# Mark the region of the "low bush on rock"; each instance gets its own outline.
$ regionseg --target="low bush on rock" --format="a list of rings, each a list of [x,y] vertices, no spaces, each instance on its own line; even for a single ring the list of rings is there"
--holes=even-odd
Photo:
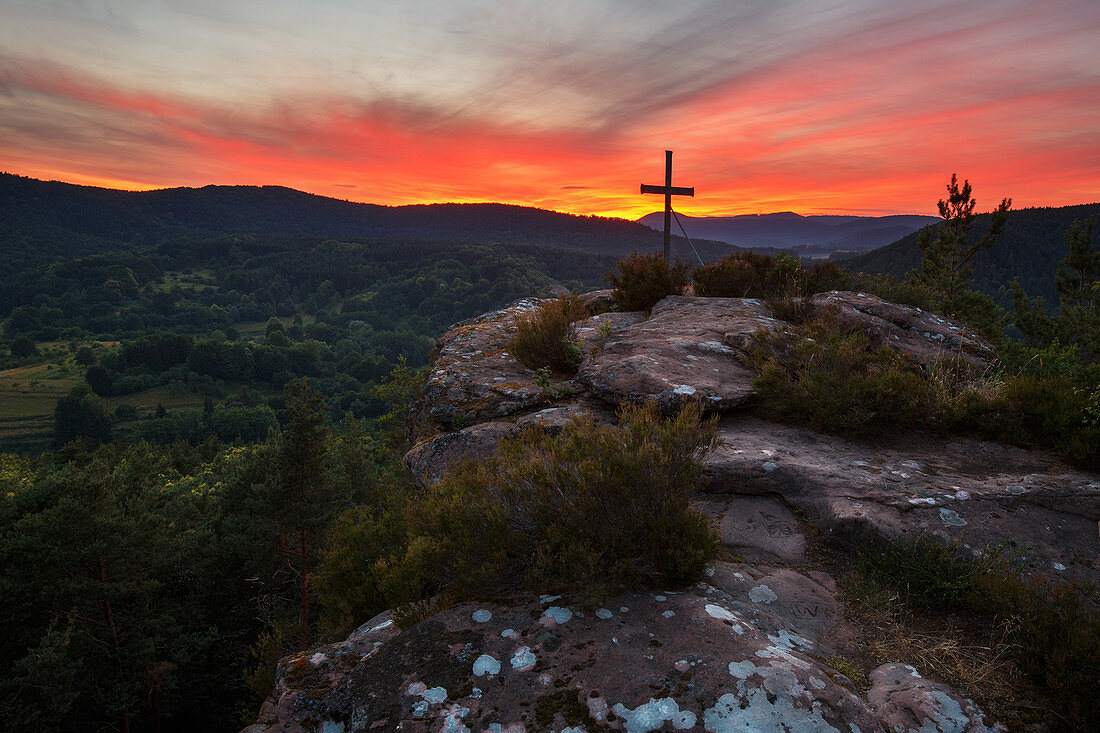
[[[844,287],[848,276],[832,261],[817,262],[810,268],[804,268],[798,258],[784,253],[776,257],[745,251],[730,255],[718,261],[696,268],[693,273],[696,295],[707,297],[740,297],[753,298],[802,297],[815,293]]]
[[[641,254],[635,253],[617,262],[618,272],[608,272],[603,279],[614,288],[613,296],[623,311],[649,310],[659,301],[669,295],[680,295],[687,284],[688,264],[678,261],[672,264],[667,263],[659,253]]]
[[[828,308],[813,316],[803,324],[785,332],[758,337],[751,357],[757,372],[755,386],[761,398],[761,409],[803,422],[817,429],[864,433],[872,433],[926,419],[931,407],[932,394],[928,381],[911,359],[885,345],[874,347],[865,332],[846,325]]]
[[[1085,730],[1100,714],[1100,593],[1096,588],[1071,579],[1058,579],[1039,574],[1024,576],[1000,549],[975,557],[957,544],[944,544],[926,536],[912,542],[868,541],[857,555],[857,564],[862,574],[874,583],[889,590],[910,606],[968,611],[988,616],[1003,629],[1004,648],[1019,670],[1047,689],[1066,730]]]
[[[408,510],[409,541],[404,563],[435,584],[467,596],[500,596],[519,591],[577,591],[599,598],[625,587],[660,587],[697,580],[717,549],[717,538],[705,518],[689,506],[700,471],[698,456],[716,441],[716,421],[702,419],[699,405],[688,406],[675,417],[665,418],[651,405],[624,408],[617,426],[597,425],[589,417],[577,418],[555,436],[534,428],[501,442],[498,454],[480,463],[469,462],[452,471]]]
[[[583,353],[577,343],[574,322],[585,316],[585,307],[580,297],[566,296],[561,298],[545,301],[535,309],[518,317],[516,323],[516,333],[508,347],[511,353],[525,365],[534,370],[546,368],[556,371],[575,371],[583,358]]]

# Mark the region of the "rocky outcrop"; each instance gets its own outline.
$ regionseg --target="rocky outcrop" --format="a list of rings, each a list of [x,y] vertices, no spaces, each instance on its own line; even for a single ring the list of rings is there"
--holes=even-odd
[[[536,384],[534,372],[520,364],[506,349],[515,332],[516,317],[536,307],[540,301],[536,297],[518,301],[507,307],[455,325],[438,340],[435,359],[424,388],[424,399],[428,416],[437,423],[449,425],[479,422],[517,413],[539,405],[544,399],[543,390]]]
[[[825,574],[721,562],[712,566],[707,581],[685,591],[624,594],[586,611],[557,596],[544,596],[521,605],[463,604],[442,611],[398,634],[386,618],[374,619],[346,642],[283,661],[275,700],[264,709],[269,717],[249,729],[249,733],[352,732],[378,730],[437,731],[620,731],[699,730],[717,733],[744,731],[872,731],[920,730],[980,733],[991,730],[974,704],[949,688],[923,679],[914,668],[891,664],[875,669],[865,696],[852,681],[825,661],[846,622],[831,579]],[[341,655],[349,647],[360,657],[351,672]]]
[[[654,307],[649,318],[611,334],[580,367],[576,381],[595,396],[612,404],[624,401],[638,402],[653,398],[664,407],[673,407],[691,400],[702,399],[710,408],[721,410],[739,406],[754,395],[752,371],[742,362],[743,350],[753,334],[782,327],[761,301],[750,299],[669,296]]]
[[[915,435],[887,444],[830,436],[765,420],[738,409],[755,397],[745,356],[757,334],[788,328],[755,300],[669,297],[649,313],[601,313],[575,324],[584,360],[575,379],[540,383],[506,351],[517,316],[538,304],[529,299],[457,326],[442,337],[425,394],[424,411],[437,426],[406,455],[406,463],[426,486],[462,459],[489,456],[501,438],[530,427],[554,432],[579,413],[610,422],[619,403],[654,399],[668,407],[697,398],[719,413],[719,447],[706,456],[697,508],[711,518],[731,561],[712,564],[705,582],[678,592],[626,593],[587,610],[555,596],[512,604],[470,603],[447,608],[399,633],[387,616],[372,619],[346,641],[283,660],[274,695],[249,733],[347,732],[368,730],[593,733],[597,731],[911,731],[979,733],[1004,729],[986,722],[974,703],[903,659],[872,669],[864,686],[829,664],[857,637],[834,579],[814,562],[811,533],[822,532],[841,542],[867,534],[889,539],[937,537],[979,554],[1006,545],[1038,571],[1100,581],[1100,476],[1072,469],[1048,454],[971,439]],[[995,356],[980,338],[943,318],[863,294],[834,292],[813,296],[814,307],[831,307],[842,321],[924,364],[949,355],[983,371]],[[608,298],[604,292],[585,296],[593,308]]]
[[[747,416],[730,416],[720,423],[721,444],[703,459],[710,513],[737,517],[737,525],[724,535],[745,538],[766,529],[769,540],[756,543],[772,556],[790,560],[798,545],[782,528],[795,526],[783,516],[782,508],[799,510],[841,541],[868,533],[891,540],[930,536],[956,543],[978,554],[1004,546],[1034,570],[1100,581],[1097,526],[1100,521],[1100,475],[1074,469],[1049,454],[975,439],[909,435],[903,445],[858,442]],[[770,512],[762,510],[756,527],[743,526],[763,497],[775,502]]]
[[[960,358],[981,371],[989,370],[995,358],[995,351],[976,334],[962,326],[942,317],[915,307],[896,304],[871,295],[844,291],[832,291],[811,296],[811,303],[818,308],[831,307],[843,322],[868,334],[875,343],[885,343],[898,350],[906,353],[919,363],[928,364],[939,358]]]

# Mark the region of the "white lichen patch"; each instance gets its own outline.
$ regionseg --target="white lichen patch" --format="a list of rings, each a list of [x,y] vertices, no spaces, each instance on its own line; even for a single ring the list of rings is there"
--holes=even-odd
[[[373,632],[381,630],[389,627],[393,625],[394,623],[392,619],[387,620],[382,622],[377,625],[370,628],[368,632]]]
[[[472,671],[475,676],[482,676],[486,674],[495,675],[499,673],[501,666],[499,661],[493,657],[487,654],[483,654],[478,657],[473,666]]]
[[[500,635],[502,638],[513,639],[519,639],[519,634],[513,628],[509,628],[502,631]]]
[[[543,615],[540,620],[540,623],[545,626],[552,626],[566,623],[572,618],[573,612],[566,608],[556,606],[552,606],[544,611]]]
[[[420,716],[425,715],[430,704],[438,704],[444,702],[447,698],[447,693],[446,689],[440,686],[429,688],[422,682],[415,682],[407,686],[406,694],[415,697],[420,697],[421,700],[413,705],[412,709],[414,715]]]
[[[763,689],[755,688],[740,694],[727,693],[721,696],[714,706],[704,711],[704,729],[710,733],[742,733],[749,730],[758,733],[838,733],[836,728],[832,726],[822,717],[819,704],[806,708],[794,705],[794,700],[788,695],[774,695],[774,702]]]
[[[516,651],[510,662],[511,666],[517,671],[524,672],[533,669],[537,661],[536,657],[528,646],[521,646]]]
[[[813,642],[786,630],[780,629],[776,635],[768,635],[768,638],[774,645],[790,649],[797,647],[806,648],[813,648]]]
[[[604,620],[609,619],[613,617],[613,613],[609,610],[604,608],[600,608],[594,613],[597,617]]]
[[[450,707],[444,714],[442,719],[444,723],[439,733],[471,733],[470,728],[464,725],[462,721],[469,713],[469,708],[463,707],[456,704]]]
[[[475,610],[471,616],[472,620],[477,623],[485,623],[492,619],[492,614],[489,610],[483,609]]]
[[[762,469],[766,472],[770,473],[778,469],[778,465],[771,461],[767,461],[762,464]]]
[[[959,515],[956,511],[945,508],[940,508],[940,517],[944,524],[949,526],[958,527],[965,526],[968,522]]]
[[[662,616],[667,619],[672,617],[675,616],[675,612],[670,610],[669,610],[662,612]]]
[[[318,666],[328,661],[328,657],[324,654],[320,652],[317,652],[310,657],[309,661],[312,666]]]
[[[562,597],[559,595],[541,595],[539,601],[541,605],[545,605],[551,603],[560,599]]]
[[[761,584],[752,588],[748,595],[751,602],[769,604],[777,600],[779,596],[766,585]]]
[[[671,722],[674,728],[678,730],[685,730],[694,727],[698,717],[691,711],[681,711],[677,702],[673,698],[652,699],[632,710],[621,703],[617,703],[613,709],[622,719],[625,733],[648,733],[662,729],[665,722]]]
[[[521,723],[510,723],[506,725],[503,725],[499,723],[493,723],[489,725],[489,733],[526,733],[526,727]]]
[[[654,600],[659,602],[663,602],[667,600],[667,596],[658,594],[654,596]]]
[[[1054,562],[1053,564],[1053,568],[1058,571],[1062,571],[1066,570],[1066,566],[1063,564],[1059,562]]]
[[[696,393],[696,389],[694,387],[687,385],[678,385],[672,392],[677,395],[688,396],[694,395]]]
[[[908,500],[910,504],[917,505],[936,505],[936,499],[931,497],[926,497],[922,498],[911,498]]]
[[[739,617],[733,612],[721,606],[714,604],[706,604],[705,611],[714,618],[725,621],[738,621]]]

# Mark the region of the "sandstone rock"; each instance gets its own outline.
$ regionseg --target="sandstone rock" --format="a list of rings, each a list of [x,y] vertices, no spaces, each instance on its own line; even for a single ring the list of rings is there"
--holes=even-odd
[[[344,641],[281,659],[277,672],[275,689],[270,699],[264,703],[257,725],[246,729],[250,733],[311,733],[318,730],[327,733],[333,729],[317,725],[320,713],[317,698],[312,692],[339,688],[344,684],[348,675],[379,651],[387,641],[397,636],[399,632],[388,611],[374,617],[361,626]]]
[[[821,663],[832,627],[845,623],[831,582],[824,574],[717,562],[707,581],[686,592],[624,593],[589,613],[554,595],[511,606],[470,602],[442,611],[399,634],[372,643],[352,672],[324,677],[291,674],[297,658],[285,659],[280,668],[279,720],[265,732],[402,730],[407,731],[627,731],[690,730],[731,733],[744,730],[875,731],[915,730],[987,732],[980,710],[947,687],[920,678],[912,667],[887,664],[875,671],[867,698],[861,697],[847,678]],[[303,655],[307,660],[321,660],[329,648]],[[364,637],[360,630],[345,644]]]
[[[580,398],[503,420],[482,423],[448,433],[442,433],[422,440],[405,455],[404,462],[421,484],[426,486],[439,480],[445,472],[466,457],[477,460],[494,453],[500,439],[518,432],[527,426],[536,425],[552,434],[560,431],[565,424],[575,416],[588,415],[598,422],[610,424],[614,416],[596,401]]]
[[[761,302],[751,299],[668,296],[655,306],[648,319],[609,335],[582,365],[575,380],[595,396],[612,403],[643,401],[653,397],[664,407],[671,407],[701,398],[711,409],[727,409],[742,404],[753,395],[753,374],[737,357],[745,335],[782,326]]]
[[[922,678],[916,669],[908,665],[892,663],[880,666],[870,673],[869,678],[872,686],[867,696],[887,731],[927,731],[931,733],[992,733],[1006,730],[1002,725],[986,726],[981,712],[974,704],[946,686]]]
[[[699,504],[699,508],[716,523],[723,544],[745,559],[768,560],[779,559],[791,563],[805,562],[805,538],[800,530],[798,522],[788,506],[775,497],[759,496],[745,496],[736,501],[704,501]]]
[[[995,351],[975,333],[942,317],[912,306],[896,304],[868,294],[843,291],[833,291],[813,295],[810,302],[819,307],[833,306],[843,322],[869,334],[875,343],[883,343],[908,354],[920,363],[927,364],[941,357],[959,357],[982,371],[990,369],[995,357]]]
[[[468,423],[489,420],[529,409],[545,401],[543,392],[535,382],[535,374],[507,351],[507,346],[515,332],[516,317],[537,307],[541,300],[527,297],[504,308],[455,325],[438,340],[436,357],[425,385],[422,400],[431,419],[442,424]]]
[[[587,312],[593,314],[609,310],[615,305],[615,300],[613,296],[613,289],[604,289],[586,293],[579,296],[583,303]]]
[[[627,594],[614,598],[594,613],[585,613],[554,596],[512,607],[489,604],[465,604],[443,611],[389,640],[364,659],[351,675],[327,687],[300,689],[290,705],[280,706],[282,728],[312,725],[312,730],[503,731],[623,730],[628,731],[685,730],[719,731],[800,729],[824,731],[880,730],[870,705],[830,677],[830,671],[813,661],[814,642],[789,629],[769,634],[737,610],[730,596],[717,588],[703,586],[691,592]]]
[[[1019,550],[1032,569],[1050,574],[1067,573],[1099,582],[1097,523],[1100,519],[1100,475],[1068,467],[1050,454],[967,438],[942,439],[932,436],[908,436],[904,446],[863,443],[745,416],[725,418],[720,424],[721,445],[703,459],[709,493],[728,495],[728,512],[737,512],[742,495],[780,496],[788,506],[801,510],[841,540],[868,531],[887,539],[912,539],[924,535],[957,542],[977,553],[1004,544]]]
[[[635,312],[608,312],[592,316],[575,323],[578,343],[585,355],[589,355],[593,353],[610,338],[617,336],[624,329],[642,322],[646,319],[646,314],[640,311]]]

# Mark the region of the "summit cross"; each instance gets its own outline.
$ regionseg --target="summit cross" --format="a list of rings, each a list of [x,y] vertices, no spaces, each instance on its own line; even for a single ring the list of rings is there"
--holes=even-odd
[[[694,187],[672,187],[672,150],[665,150],[665,186],[660,186],[641,184],[640,190],[641,194],[663,194],[665,198],[664,225],[664,246],[663,255],[666,262],[671,262],[671,195],[679,195],[694,196]]]

